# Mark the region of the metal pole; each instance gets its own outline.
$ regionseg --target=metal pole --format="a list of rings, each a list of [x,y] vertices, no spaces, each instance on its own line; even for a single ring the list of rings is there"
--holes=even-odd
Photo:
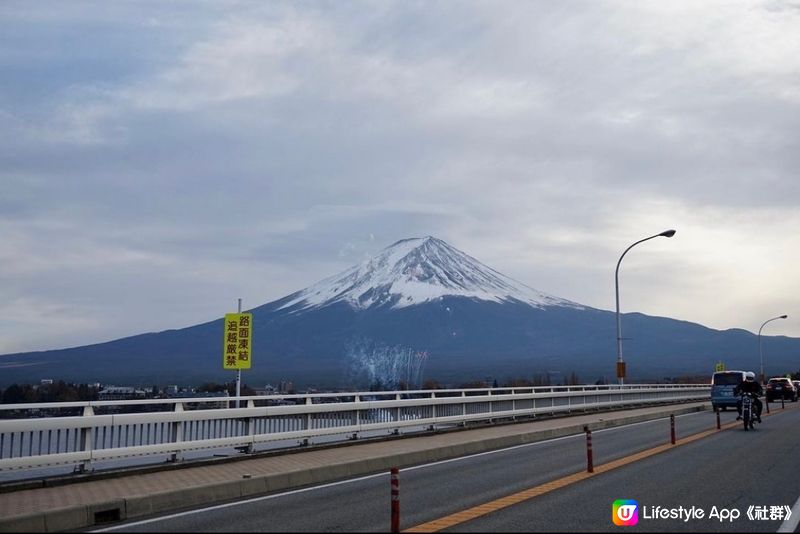
[[[622,340],[620,314],[619,295],[619,269],[622,259],[629,250],[638,244],[657,237],[671,237],[677,232],[674,230],[668,230],[661,233],[638,241],[629,246],[620,257],[617,263],[615,273],[616,316],[617,336],[617,363],[619,364],[623,363],[622,352]],[[619,384],[624,386],[624,376],[619,376]]]
[[[240,404],[239,398],[241,393],[241,369],[237,369],[236,386],[236,398],[237,396],[236,407],[239,408]],[[242,300],[240,297],[238,300],[238,312],[236,313],[241,313]]]
[[[674,445],[676,444],[675,420],[675,418],[674,413],[670,415],[671,438],[671,444]]]
[[[717,430],[720,430],[721,428],[720,413],[718,407],[716,410],[715,408],[716,416],[716,426]]]
[[[586,434],[587,460],[587,472],[593,473],[593,451],[592,444],[591,431],[588,426],[584,426],[584,430]]]
[[[391,488],[391,533],[400,533],[400,520],[399,497],[399,469],[396,467],[392,467],[390,472]]]
[[[764,323],[759,330],[758,337],[758,341],[760,357],[760,382],[763,386],[765,383],[765,377],[763,359],[763,352],[761,342],[761,331],[766,323]]]
[[[620,264],[625,253],[624,252],[618,261],[615,273],[615,282],[616,304],[616,318],[617,340],[617,364],[623,363],[622,354],[622,347],[621,326],[620,315],[619,292],[619,276],[618,276]],[[620,386],[624,385],[624,377],[618,377]]]
[[[763,358],[763,353],[761,341],[761,333],[765,325],[770,322],[779,319],[785,319],[789,316],[784,314],[770,319],[764,322],[761,326],[759,330],[758,337],[759,350],[760,356],[760,365],[761,385],[765,384],[765,378]]]

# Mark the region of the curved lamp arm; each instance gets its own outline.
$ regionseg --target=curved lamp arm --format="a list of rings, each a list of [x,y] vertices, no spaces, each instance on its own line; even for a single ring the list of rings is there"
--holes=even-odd
[[[759,348],[760,358],[760,367],[761,383],[763,384],[765,380],[764,368],[763,359],[763,352],[761,342],[761,333],[765,325],[770,322],[776,320],[781,319],[785,319],[789,316],[786,314],[769,319],[762,324],[759,330],[758,335]]]
[[[628,247],[621,255],[617,263],[615,273],[616,314],[617,332],[617,363],[622,362],[622,341],[620,315],[619,296],[619,269],[622,260],[629,250],[640,243],[659,237],[665,237],[670,238],[675,235],[676,230],[672,229],[669,229],[658,234],[639,240]]]

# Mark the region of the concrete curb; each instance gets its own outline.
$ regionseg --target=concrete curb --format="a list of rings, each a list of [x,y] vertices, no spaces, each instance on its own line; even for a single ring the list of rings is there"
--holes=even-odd
[[[585,425],[591,430],[597,430],[668,417],[669,413],[679,415],[709,410],[710,403],[699,406],[680,407],[656,413],[617,417],[588,424],[574,424],[558,428],[541,430],[489,439],[474,440],[425,450],[389,455],[357,461],[194,487],[171,491],[49,510],[26,515],[0,518],[0,532],[52,532],[78,529],[127,519],[140,518],[160,513],[173,512],[198,506],[222,503],[245,497],[251,497],[288,489],[388,471],[392,467],[405,468],[420,464],[432,462],[582,433]]]

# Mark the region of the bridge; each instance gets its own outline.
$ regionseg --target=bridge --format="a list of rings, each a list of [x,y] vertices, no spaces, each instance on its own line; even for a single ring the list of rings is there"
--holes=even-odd
[[[1,469],[34,469],[56,464],[71,465],[89,474],[100,462],[130,457],[161,458],[161,463],[145,472],[104,478],[99,468],[94,474],[76,475],[91,480],[70,486],[33,487],[0,494],[0,529],[46,531],[82,528],[110,521],[140,518],[189,507],[267,495],[270,503],[299,496],[292,488],[303,488],[303,496],[322,483],[321,495],[341,486],[357,487],[384,479],[384,488],[362,502],[386,501],[367,518],[355,513],[347,530],[360,530],[375,522],[376,530],[388,530],[388,523],[377,525],[387,516],[388,468],[401,467],[401,481],[415,473],[439,469],[440,477],[453,476],[452,483],[435,482],[434,497],[413,490],[404,504],[403,528],[423,524],[433,516],[492,496],[507,497],[516,489],[540,479],[551,483],[581,469],[584,429],[596,432],[598,471],[607,459],[641,452],[664,440],[668,415],[677,415],[679,440],[709,429],[714,415],[696,410],[707,407],[708,390],[708,385],[635,385],[563,387],[301,395],[287,398],[242,398],[243,407],[213,405],[220,399],[184,399],[145,401],[2,406],[17,417],[0,420]],[[447,498],[448,506],[431,506],[445,494],[464,492],[452,465],[479,462],[464,471],[482,474],[462,484],[484,489],[461,501]],[[179,461],[191,452],[236,448],[249,460],[223,463]],[[499,469],[509,479],[505,484],[486,463],[488,450],[495,459],[524,452],[539,459],[510,460],[511,468]],[[292,523],[270,523],[275,530],[302,530],[308,514],[299,513]],[[83,410],[81,416],[41,417],[55,410]],[[291,454],[277,454],[274,447],[295,439]],[[39,417],[18,417],[24,409],[39,411]],[[312,530],[327,529],[322,518]],[[165,524],[150,523],[158,530],[170,530]],[[512,425],[485,425],[489,422],[518,422]],[[147,412],[156,402],[163,411]],[[501,467],[510,461],[491,460]],[[135,407],[139,413],[120,413]],[[616,432],[622,437],[606,442]],[[169,466],[186,468],[165,471]],[[352,507],[342,502],[336,508]]]

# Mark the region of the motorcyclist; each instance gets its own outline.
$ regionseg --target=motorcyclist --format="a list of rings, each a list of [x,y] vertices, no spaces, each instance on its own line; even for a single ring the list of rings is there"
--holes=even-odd
[[[760,424],[761,420],[762,403],[758,397],[763,394],[763,390],[760,384],[755,379],[755,374],[752,372],[746,372],[744,381],[734,388],[733,393],[736,396],[740,396],[746,394],[753,396],[753,405],[755,418]],[[736,420],[741,420],[742,416],[742,400],[740,397],[737,403],[738,416]]]

